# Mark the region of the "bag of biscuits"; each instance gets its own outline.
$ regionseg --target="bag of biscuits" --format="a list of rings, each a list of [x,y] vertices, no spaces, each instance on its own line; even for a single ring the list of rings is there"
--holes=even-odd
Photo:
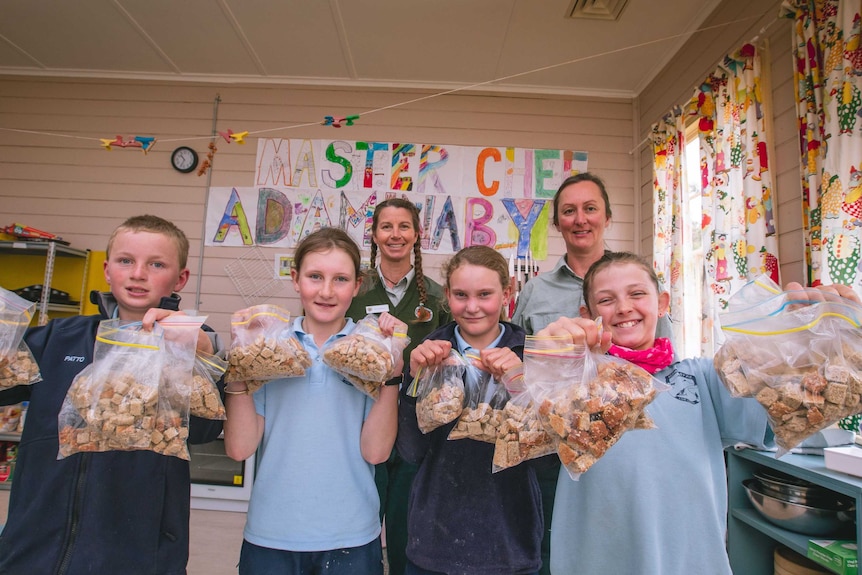
[[[714,367],[732,395],[739,397],[754,397],[765,409],[778,446],[778,458],[813,434],[834,424],[843,418],[862,412],[862,332],[862,306],[850,300],[812,288],[785,292],[766,275],[746,285],[740,290],[745,296],[745,305],[729,306],[729,311],[719,316],[725,341],[714,358]],[[759,302],[752,296],[752,292],[764,296]]]
[[[417,425],[422,433],[427,433],[458,418],[463,410],[465,397],[464,379],[468,363],[464,357],[453,349],[447,358],[439,364],[428,368],[420,369],[407,391],[408,396],[417,397],[416,408]]]
[[[163,328],[157,323],[152,331],[144,331],[140,322],[115,319],[100,321],[94,348],[94,361],[83,369],[74,379],[67,393],[58,416],[58,424],[60,446],[58,460],[79,452],[119,450],[143,450],[152,448],[159,414],[159,391],[165,360]],[[172,437],[179,432],[169,432]]]
[[[565,342],[565,338],[559,346],[563,349],[544,350],[544,356],[559,356],[558,364],[568,363],[571,370],[555,384],[544,385],[533,390],[540,421],[556,447],[557,454],[572,479],[576,480],[610,449],[628,430],[650,426],[641,423],[647,406],[658,393],[670,387],[652,377],[647,371],[625,360],[596,352],[584,353],[582,347]],[[528,336],[524,357],[526,383],[530,387],[530,373],[535,370],[528,351],[531,342]]]
[[[327,343],[321,350],[323,362],[362,392],[376,400],[379,396],[381,387],[392,375],[397,359],[411,341],[405,331],[400,332],[396,331],[392,336],[386,336],[381,332],[378,322],[378,316],[371,314],[357,322],[355,327],[351,333]]]
[[[231,316],[231,343],[227,354],[228,368],[225,374],[225,382],[247,381],[250,394],[267,382],[275,379],[302,376],[312,364],[310,356],[293,334],[290,322],[290,312],[273,304],[261,304],[237,311]]]
[[[193,316],[182,314],[175,314],[160,320],[157,324],[162,327],[164,336],[163,340],[165,360],[160,382],[158,407],[156,415],[156,427],[151,438],[151,450],[166,455],[178,457],[185,460],[191,459],[186,442],[189,435],[189,420],[191,408],[191,399],[194,388],[194,371],[197,355],[197,342],[206,316]]]
[[[36,361],[29,348],[23,340],[24,335],[32,319],[32,315],[36,304],[25,299],[10,291],[0,288],[0,390],[22,385],[27,385],[41,381],[40,371]]]
[[[499,427],[492,464],[492,473],[504,470],[529,460],[551,454],[556,453],[556,446],[540,421],[537,406],[525,384],[523,364],[503,374],[500,381],[508,391],[511,399],[503,406],[502,420]]]
[[[206,419],[217,420],[226,420],[225,408],[217,384],[222,378],[227,369],[227,361],[215,355],[197,351],[193,371],[193,379],[190,397],[190,415]]]
[[[510,397],[506,387],[500,383],[489,373],[477,367],[474,361],[479,361],[479,357],[468,353],[464,356],[468,363],[465,370],[464,384],[465,394],[464,405],[460,416],[448,436],[448,440],[469,439],[495,444],[503,418],[503,409]]]

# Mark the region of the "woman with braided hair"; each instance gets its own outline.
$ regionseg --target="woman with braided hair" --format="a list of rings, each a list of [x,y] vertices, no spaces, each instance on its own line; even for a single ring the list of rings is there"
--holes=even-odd
[[[346,315],[357,321],[371,313],[388,312],[408,324],[408,335],[412,342],[404,351],[404,360],[408,361],[411,352],[429,333],[451,321],[451,315],[445,308],[442,287],[424,275],[420,242],[420,225],[419,210],[411,201],[400,198],[390,198],[377,205],[372,218],[372,238],[369,271],[361,292],[353,301]],[[386,549],[390,575],[402,575],[406,566],[407,524],[407,502],[417,466],[406,462],[393,450],[390,461],[377,465],[375,477],[380,497],[381,519],[386,521]]]

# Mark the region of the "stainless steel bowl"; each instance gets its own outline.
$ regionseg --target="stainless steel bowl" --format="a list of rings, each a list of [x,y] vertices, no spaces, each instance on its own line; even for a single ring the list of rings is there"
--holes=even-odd
[[[780,527],[807,535],[822,536],[835,534],[851,526],[854,520],[855,511],[852,505],[848,505],[839,499],[835,499],[829,507],[805,505],[784,500],[757,489],[760,485],[756,479],[743,480],[743,485],[755,509],[767,520]]]
[[[757,472],[753,475],[757,481],[755,488],[759,491],[790,502],[819,507],[834,507],[835,499],[843,499],[846,505],[852,505],[852,501],[825,488],[814,484],[789,484],[768,475]]]

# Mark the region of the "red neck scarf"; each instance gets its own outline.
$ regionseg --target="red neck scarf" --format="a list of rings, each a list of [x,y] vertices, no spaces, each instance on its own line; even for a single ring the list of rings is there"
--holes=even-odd
[[[654,347],[644,350],[634,350],[612,344],[608,351],[609,354],[626,360],[644,369],[651,374],[653,374],[667,367],[672,363],[674,352],[669,338],[655,338]]]

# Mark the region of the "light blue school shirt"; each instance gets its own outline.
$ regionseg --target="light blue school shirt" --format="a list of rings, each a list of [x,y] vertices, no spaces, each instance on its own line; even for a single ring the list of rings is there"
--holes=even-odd
[[[363,423],[374,401],[348,383],[322,362],[322,357],[311,335],[302,330],[302,317],[297,317],[292,326],[294,333],[314,361],[303,377],[279,379],[266,384],[254,394],[256,412],[265,418],[265,428],[259,452],[257,474],[252,490],[244,538],[255,545],[291,551],[318,551],[355,547],[367,544],[380,535],[379,498],[374,479],[374,467],[363,459],[360,449],[360,436]],[[326,342],[348,335],[354,328],[354,322],[348,319],[344,328]]]
[[[773,436],[767,425],[766,411],[752,398],[732,398],[717,376],[711,359],[685,359],[655,375],[672,387],[660,393],[647,409],[657,425],[657,429],[629,431],[575,482],[562,467],[558,482],[551,531],[551,573],[568,575],[593,575],[600,573],[652,575],[696,574],[701,575],[732,575],[725,546],[727,507],[727,491],[723,447],[738,443],[747,443],[763,449]]]

